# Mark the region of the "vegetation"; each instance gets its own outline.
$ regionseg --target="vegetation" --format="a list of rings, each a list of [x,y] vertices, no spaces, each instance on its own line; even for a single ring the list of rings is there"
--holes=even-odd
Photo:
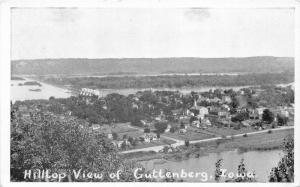
[[[263,112],[262,119],[263,121],[269,124],[271,124],[274,120],[274,115],[269,109],[265,109]]]
[[[225,177],[226,176],[225,181],[226,182],[256,182],[255,176],[253,172],[248,172],[244,163],[244,159],[241,159],[241,161],[239,165],[238,166],[237,172],[237,176],[229,177],[229,175],[227,176],[223,173],[221,169],[222,161],[222,159],[220,159],[216,162],[215,167],[216,167],[215,174],[215,181],[218,182],[220,181],[221,177]],[[227,178],[229,179],[226,179]]]
[[[279,126],[283,126],[287,124],[288,120],[288,117],[280,116],[282,115],[277,115],[277,121]]]
[[[168,123],[166,122],[158,122],[154,124],[154,126],[157,132],[161,133],[165,133],[164,132],[166,129],[168,125]]]
[[[251,74],[247,74],[235,76],[225,75],[221,76],[217,75],[200,75],[190,76],[186,75],[180,76],[181,75],[161,76],[149,76],[137,77],[133,76],[123,77],[104,77],[100,78],[92,77],[59,78],[48,78],[44,80],[44,81],[60,85],[65,85],[67,84],[72,85],[76,88],[80,88],[85,87],[96,89],[114,89],[137,88],[191,88],[195,87],[216,86],[234,86],[257,85],[278,84],[285,83],[289,83],[294,81],[294,73],[285,72],[283,73],[273,73]]]
[[[18,84],[20,85],[25,86],[41,86],[43,85],[36,81],[28,81],[22,84]]]
[[[290,137],[286,138],[283,144],[283,150],[285,153],[284,157],[280,160],[277,166],[273,168],[270,174],[269,179],[270,182],[293,182],[294,180],[294,139]]]
[[[187,57],[179,58],[120,58],[116,59],[112,58],[108,59],[49,59],[21,60],[12,61],[12,74],[24,74],[47,75],[51,74],[70,75],[105,75],[109,74],[112,75],[117,73],[125,75],[142,74],[171,73],[188,73],[207,72],[209,73],[214,72],[219,73],[230,72],[247,72],[260,73],[265,72],[294,71],[294,59],[285,57],[275,57],[262,56],[258,57],[234,58],[185,58]]]
[[[119,181],[137,181],[133,175],[133,169],[138,166],[134,163],[127,163],[120,159],[114,147],[108,139],[102,134],[97,134],[91,133],[85,123],[72,119],[66,119],[62,121],[58,118],[40,113],[32,113],[29,122],[20,117],[13,111],[11,118],[11,181],[47,181],[47,179],[24,179],[24,170],[31,170],[39,169],[44,170],[48,169],[52,172],[63,172],[67,173],[67,177],[62,181],[116,181],[109,177],[109,173],[117,172],[117,170],[121,170],[121,177]],[[71,171],[80,169],[104,174],[101,179],[90,179],[82,177],[75,178]]]
[[[15,76],[13,76],[12,75],[11,80],[26,80],[24,78]]]

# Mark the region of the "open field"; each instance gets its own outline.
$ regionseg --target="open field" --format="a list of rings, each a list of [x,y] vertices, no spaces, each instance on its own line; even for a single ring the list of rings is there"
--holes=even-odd
[[[281,148],[280,147],[284,139],[285,138],[289,136],[293,137],[294,135],[294,130],[292,129],[286,129],[288,130],[276,131],[272,131],[271,129],[271,133],[266,132],[266,133],[250,135],[246,137],[236,137],[232,139],[229,139],[211,142],[195,144],[195,146],[200,147],[209,147],[215,149],[216,152],[227,150],[235,149],[239,149],[243,151],[254,150],[265,150]]]
[[[162,134],[168,137],[174,138],[180,140],[198,140],[210,138],[214,137],[214,136],[208,133],[204,132],[201,131],[203,130],[192,128],[188,128],[186,133],[182,134],[177,131],[178,132],[170,133],[170,132]]]
[[[215,126],[211,126],[207,128],[202,131],[207,132],[213,133],[220,136],[224,135],[228,136],[229,135],[233,135],[238,134],[251,132],[255,131],[253,128],[249,127],[243,127],[238,130],[232,129],[234,128],[225,127],[219,128]]]
[[[294,137],[294,129],[283,129],[285,130],[273,131],[271,129],[271,133],[265,132],[261,134],[257,134],[249,135],[246,137],[236,137],[232,139],[229,139],[217,141],[212,141],[204,142],[193,144],[189,147],[181,146],[181,151],[173,153],[156,153],[152,151],[148,152],[138,152],[121,155],[125,158],[140,161],[144,160],[159,159],[173,159],[173,156],[180,154],[184,155],[191,152],[191,155],[204,155],[208,153],[216,152],[220,152],[238,149],[239,151],[264,150],[280,149],[283,142],[285,138],[289,136]]]
[[[176,142],[168,139],[166,139],[161,137],[160,140],[154,141],[152,141],[148,143],[142,142],[144,143],[139,143],[135,146],[132,148],[130,149],[137,149],[151,147],[155,146],[166,145],[175,143]]]

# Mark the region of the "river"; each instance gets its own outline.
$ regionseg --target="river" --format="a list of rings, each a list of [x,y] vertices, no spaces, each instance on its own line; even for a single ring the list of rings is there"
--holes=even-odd
[[[11,101],[14,102],[18,100],[22,101],[26,100],[39,99],[49,99],[49,97],[53,96],[57,98],[66,98],[71,96],[72,94],[66,89],[61,88],[37,81],[38,82],[42,85],[41,87],[37,85],[23,86],[25,85],[21,86],[18,84],[23,84],[28,81],[35,81],[27,78],[24,79],[26,80],[11,80],[11,91]],[[40,91],[30,91],[30,89],[40,89]]]
[[[35,80],[27,78],[23,78],[26,80],[11,80],[11,99],[14,103],[16,100],[25,101],[23,100],[38,99],[49,99],[49,97],[53,96],[56,98],[66,98],[71,96],[72,92],[66,88],[62,88],[42,82],[38,81],[42,85],[41,87],[37,86],[20,86],[19,83],[23,84],[24,82],[28,81],[37,81]],[[238,90],[242,88],[246,88],[251,86],[222,87],[215,86],[214,87],[210,87],[188,88],[152,88],[151,90],[154,91],[158,90],[163,91],[179,91],[184,94],[188,94],[192,91],[199,92],[209,91],[210,89],[214,90],[215,89],[228,89],[232,88],[234,90]],[[149,90],[151,89],[149,88],[143,89],[127,88],[129,89],[100,89],[101,96],[104,97],[109,94],[113,93],[117,93],[122,95],[126,95],[133,94],[139,91]],[[41,91],[30,91],[30,89],[41,89]]]
[[[186,160],[178,161],[166,161],[156,160],[142,161],[141,164],[148,170],[152,170],[167,169],[173,172],[178,172],[180,173],[182,169],[187,172],[206,172],[209,176],[213,176],[208,178],[208,182],[214,182],[214,178],[215,164],[218,159],[223,159],[221,168],[225,169],[229,172],[233,172],[236,173],[239,164],[242,158],[243,159],[247,170],[255,173],[256,180],[259,182],[268,182],[268,177],[272,168],[275,167],[284,154],[281,150],[261,151],[252,151],[240,153],[237,150],[233,151],[227,151],[219,153],[210,153],[204,156],[200,156],[199,158],[190,158]],[[202,182],[202,176],[197,178],[186,178],[182,180],[192,182]]]
[[[34,81],[28,78],[23,78],[26,80],[11,80],[11,99],[13,102],[17,100],[24,101],[22,100],[39,99],[49,99],[49,97],[53,96],[57,98],[66,98],[71,96],[75,94],[66,88],[62,88],[42,82],[36,81],[42,83],[42,87],[34,86],[19,86],[18,83],[23,83],[27,81]],[[151,88],[152,91],[179,91],[184,94],[188,94],[192,91],[199,92],[203,92],[211,90],[220,89],[232,89],[236,91],[243,88],[254,87],[250,85],[246,85],[244,86],[233,86],[229,87],[215,86],[204,87],[190,88]],[[101,96],[104,97],[109,94],[114,93],[118,93],[122,95],[126,95],[133,94],[139,91],[150,90],[150,88],[141,89],[131,88],[126,89],[100,89]],[[294,85],[294,83],[287,84],[278,84],[278,86],[285,86]],[[40,92],[34,91],[30,91],[30,89],[37,89],[37,88],[42,90]]]

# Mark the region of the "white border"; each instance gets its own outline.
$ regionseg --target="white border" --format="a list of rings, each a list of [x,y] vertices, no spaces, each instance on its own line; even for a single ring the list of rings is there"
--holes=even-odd
[[[10,146],[10,120],[8,116],[10,116],[10,8],[13,7],[95,7],[108,8],[115,7],[126,8],[130,7],[151,8],[181,8],[188,7],[211,8],[295,8],[295,80],[295,114],[298,114],[299,108],[300,89],[299,85],[300,67],[300,35],[300,1],[282,0],[187,0],[114,0],[39,0],[22,0],[16,1],[0,0],[0,74],[0,121],[1,153],[0,157],[1,161],[0,180],[0,186],[16,186],[20,185],[25,186],[32,186],[71,185],[80,186],[84,184],[80,183],[10,183]],[[298,126],[299,120],[299,116],[295,115],[295,182],[287,184],[277,183],[242,183],[246,186],[287,186],[300,186],[300,179],[299,174],[300,164],[299,160],[300,156],[299,148],[300,129]],[[110,186],[124,185],[125,186],[149,186],[153,187],[153,185],[174,186],[185,185],[200,186],[229,186],[242,185],[239,183],[99,183],[90,183],[87,185],[97,186],[101,185]]]

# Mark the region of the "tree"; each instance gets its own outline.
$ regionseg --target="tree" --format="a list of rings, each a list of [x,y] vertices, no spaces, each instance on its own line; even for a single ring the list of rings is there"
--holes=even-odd
[[[144,137],[141,137],[139,138],[141,143],[143,143],[145,141]]]
[[[160,132],[156,133],[157,138],[160,139],[160,133],[158,133]]]
[[[176,131],[175,127],[173,125],[170,129],[170,132],[173,133]]]
[[[248,172],[246,168],[244,163],[244,159],[241,159],[241,161],[238,167],[238,174],[239,176],[234,179],[234,182],[254,182],[256,181],[255,178],[254,172],[252,176],[254,177],[249,177],[248,174]]]
[[[112,134],[113,140],[117,140],[118,138],[118,134],[116,132],[112,132]]]
[[[265,109],[263,112],[262,119],[263,121],[269,124],[271,124],[274,120],[274,115],[269,109]]]
[[[169,125],[165,122],[158,122],[154,124],[154,126],[157,132],[160,133],[164,133],[165,130],[168,126]]]
[[[288,120],[288,118],[284,116],[278,114],[277,117],[277,122],[279,126],[282,126],[287,124]]]
[[[220,159],[216,162],[215,167],[216,167],[215,172],[215,181],[218,182],[220,181],[221,175],[222,174],[221,167],[222,159]]]
[[[185,140],[185,146],[188,147],[189,147],[190,143],[190,141],[189,140]]]
[[[276,167],[272,168],[269,178],[269,182],[293,182],[294,180],[294,141],[293,137],[289,137],[285,139],[283,143],[283,150],[285,154]]]
[[[192,123],[194,121],[198,120],[198,118],[194,116],[191,116],[189,122]]]
[[[149,128],[145,128],[144,131],[144,133],[150,133],[150,129]]]
[[[126,146],[126,141],[124,140],[121,145],[121,149],[124,150],[126,149],[127,145]]]
[[[139,127],[143,127],[144,125],[139,118],[135,118],[131,121],[131,125]]]
[[[134,140],[130,135],[128,138],[128,142],[132,145]]]
[[[233,108],[237,108],[239,106],[239,102],[237,98],[236,97],[232,97],[232,103],[231,101],[230,106]]]
[[[55,100],[55,97],[54,96],[50,96],[49,99],[49,101],[54,100]]]
[[[43,113],[39,114],[43,120],[39,118],[37,113],[33,111],[33,121],[29,122],[19,117],[15,118],[11,123],[11,153],[10,157],[11,165],[11,181],[42,181],[45,179],[24,179],[24,171],[27,170],[39,169],[44,170],[48,169],[52,172],[66,171],[68,177],[64,180],[71,181],[114,181],[108,175],[121,169],[121,177],[120,181],[137,181],[134,177],[133,170],[136,166],[134,162],[130,164],[125,162],[118,156],[116,148],[112,145],[110,141],[105,135],[91,132],[86,124],[82,120],[66,119],[62,120],[58,117],[44,115]],[[72,170],[78,170],[80,169],[97,173],[103,173],[103,179],[94,179],[74,178],[72,174]]]
[[[181,123],[180,125],[180,129],[185,129],[185,127],[186,127],[184,123]]]
[[[246,168],[244,163],[244,159],[241,159],[241,161],[239,165],[238,166],[237,176],[235,176],[231,178],[225,180],[225,182],[256,182],[255,175],[253,172],[248,172]],[[223,159],[220,159],[216,162],[215,167],[216,167],[215,174],[215,181],[218,182],[219,182],[221,178],[223,173],[221,168],[221,164]]]
[[[249,118],[249,114],[246,112],[241,112],[243,113],[239,113],[235,116],[231,118],[231,121],[234,122],[241,122],[248,119]]]

